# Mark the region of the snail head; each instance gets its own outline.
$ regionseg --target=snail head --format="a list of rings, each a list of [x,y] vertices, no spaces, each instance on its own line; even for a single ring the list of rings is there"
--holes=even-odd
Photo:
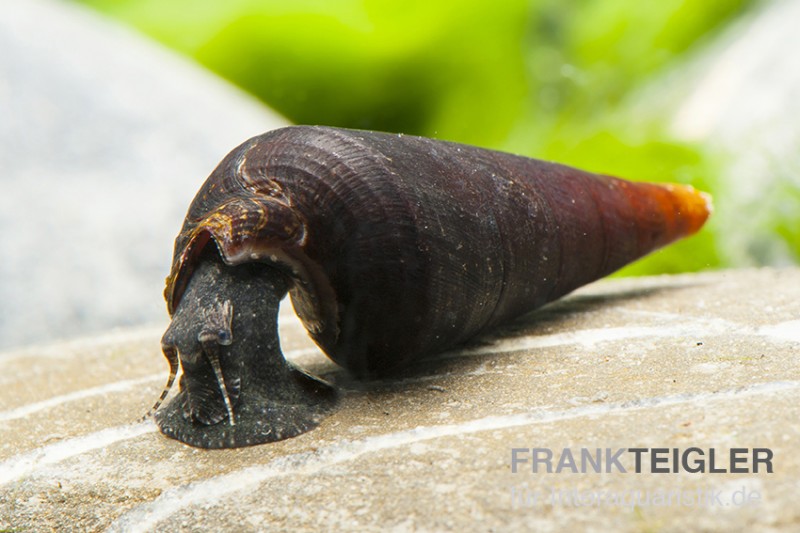
[[[157,408],[169,392],[179,364],[183,371],[180,382],[182,392],[181,409],[185,418],[189,421],[205,425],[216,424],[227,418],[230,425],[235,425],[234,406],[239,398],[241,387],[241,374],[237,369],[233,330],[233,319],[234,307],[230,300],[219,301],[215,300],[204,302],[204,297],[179,309],[162,339],[162,349],[170,364],[170,379],[153,410]]]
[[[316,425],[320,414],[332,404],[333,399],[328,387],[307,376],[286,361],[280,349],[277,324],[277,317],[281,299],[287,294],[290,282],[283,272],[264,264],[226,265],[218,252],[204,254],[192,273],[185,292],[178,303],[169,326],[162,338],[162,348],[171,368],[168,382],[152,411],[162,432],[185,443],[206,448],[238,447],[291,437]],[[166,397],[180,367],[182,373],[179,381],[180,391],[167,405],[155,412]]]
[[[204,308],[204,319],[201,323],[201,330],[197,338],[202,347],[202,351],[212,368],[225,404],[230,425],[236,425],[230,398],[223,375],[219,359],[219,347],[231,345],[233,340],[232,323],[233,310],[229,300],[209,308]],[[238,391],[239,384],[237,379],[234,388]]]

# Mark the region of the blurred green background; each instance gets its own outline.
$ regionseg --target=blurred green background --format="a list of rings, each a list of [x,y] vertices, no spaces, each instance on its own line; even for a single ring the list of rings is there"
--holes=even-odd
[[[178,50],[260,98],[295,123],[322,124],[417,134],[505,150],[637,180],[687,182],[717,197],[717,212],[726,210],[724,189],[737,186],[726,174],[726,162],[702,144],[680,142],[669,134],[665,117],[657,105],[642,105],[642,94],[756,5],[752,0],[725,0],[640,2],[616,0],[565,0],[443,1],[297,0],[293,1],[83,0],[86,4],[127,23],[168,46]],[[740,217],[715,215],[702,233],[624,269],[623,274],[645,274],[800,261],[800,194],[795,187],[773,194],[782,205],[755,225],[729,224]],[[727,233],[752,231],[751,240],[726,238]]]

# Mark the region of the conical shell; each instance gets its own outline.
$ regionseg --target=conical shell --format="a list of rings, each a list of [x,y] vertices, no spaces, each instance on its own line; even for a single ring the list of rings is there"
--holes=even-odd
[[[276,265],[293,278],[292,298],[296,309],[312,337],[332,359],[359,374],[385,374],[415,358],[442,351],[557,298],[679,238],[695,233],[711,212],[708,197],[687,186],[635,183],[519,156],[425,138],[322,127],[288,127],[253,138],[231,152],[205,182],[191,206],[183,228],[176,241],[173,267],[165,293],[171,314],[176,307],[199,252],[213,238],[228,264],[262,260]]]

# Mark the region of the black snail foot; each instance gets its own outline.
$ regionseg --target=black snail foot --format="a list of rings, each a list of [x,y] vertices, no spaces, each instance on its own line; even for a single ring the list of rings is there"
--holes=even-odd
[[[183,371],[178,396],[154,414],[162,434],[190,445],[205,448],[234,448],[278,441],[296,436],[315,428],[336,403],[336,394],[333,388],[290,365],[281,354],[277,331],[278,305],[287,291],[288,281],[280,271],[261,264],[226,266],[211,245],[198,265],[162,339],[162,346],[172,368],[171,376],[177,371],[178,361]]]
[[[273,391],[255,390],[242,391],[239,402],[234,406],[235,425],[231,425],[227,418],[212,425],[207,425],[193,420],[188,411],[187,393],[184,389],[168,404],[154,414],[156,423],[163,434],[192,446],[209,449],[234,448],[273,442],[294,437],[315,428],[333,408],[336,402],[336,394],[333,388],[293,368],[289,380],[278,384],[269,384]],[[279,396],[295,396],[296,402],[280,401],[275,400],[275,386],[282,386]]]

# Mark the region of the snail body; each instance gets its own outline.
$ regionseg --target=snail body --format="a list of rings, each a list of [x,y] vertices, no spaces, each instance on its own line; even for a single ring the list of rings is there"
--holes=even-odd
[[[190,444],[206,447],[234,447],[289,438],[313,427],[332,406],[334,396],[324,384],[290,367],[281,356],[274,327],[278,303],[288,289],[295,309],[312,338],[330,358],[359,376],[386,376],[418,358],[444,351],[587,284],[662,246],[698,230],[709,215],[708,197],[687,186],[635,183],[510,154],[419,137],[323,127],[287,127],[248,140],[226,156],[197,193],[176,242],[172,269],[164,292],[172,322],[162,342],[171,369],[169,382],[154,410],[165,397],[180,364],[183,368],[180,395],[155,415],[163,432]],[[257,377],[246,369],[258,365],[279,369]],[[248,401],[253,389],[272,391]],[[267,278],[270,288],[258,288]]]

